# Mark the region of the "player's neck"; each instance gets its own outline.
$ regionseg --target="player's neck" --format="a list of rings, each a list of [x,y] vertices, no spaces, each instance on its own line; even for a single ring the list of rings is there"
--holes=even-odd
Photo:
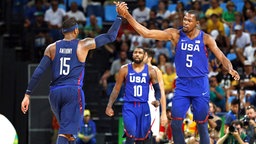
[[[68,41],[75,39],[74,35],[72,34],[66,34],[63,39],[63,40]]]
[[[192,30],[191,31],[186,33],[187,37],[189,37],[191,39],[195,38],[196,36],[197,38],[198,32],[199,30],[196,28]]]

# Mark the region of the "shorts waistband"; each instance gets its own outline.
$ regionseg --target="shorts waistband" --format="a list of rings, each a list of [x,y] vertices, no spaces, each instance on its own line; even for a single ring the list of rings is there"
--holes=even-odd
[[[58,85],[54,86],[50,86],[50,90],[55,90],[56,89],[70,87],[74,87],[81,88],[81,86],[77,85]]]

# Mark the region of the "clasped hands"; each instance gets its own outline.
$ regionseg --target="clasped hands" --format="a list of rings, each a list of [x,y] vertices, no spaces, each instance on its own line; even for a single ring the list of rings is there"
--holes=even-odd
[[[124,2],[114,1],[114,3],[116,6],[116,10],[118,14],[124,18],[126,18],[126,16],[129,12],[128,11],[127,3]]]

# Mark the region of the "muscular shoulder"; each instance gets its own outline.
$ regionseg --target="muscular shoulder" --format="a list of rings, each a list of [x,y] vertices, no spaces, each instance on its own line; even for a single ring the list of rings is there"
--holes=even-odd
[[[48,56],[49,57],[53,60],[55,55],[56,49],[56,42],[53,43],[48,45],[46,49],[45,50],[44,55]]]
[[[216,41],[209,35],[210,34],[204,33],[203,40],[204,40],[204,44],[208,46],[212,44],[212,43]]]
[[[126,65],[122,65],[119,71],[120,74],[125,76],[128,72],[128,64],[124,64]]]
[[[165,31],[169,34],[171,35],[171,39],[170,39],[174,44],[175,45],[176,45],[179,39],[180,35],[180,30],[172,28],[167,28],[169,29],[163,30]]]
[[[148,65],[148,68],[150,75],[156,75],[157,74],[157,70],[158,68],[157,67]]]
[[[86,38],[79,41],[79,48],[81,48],[83,50],[88,50],[96,48],[95,39],[93,38]]]

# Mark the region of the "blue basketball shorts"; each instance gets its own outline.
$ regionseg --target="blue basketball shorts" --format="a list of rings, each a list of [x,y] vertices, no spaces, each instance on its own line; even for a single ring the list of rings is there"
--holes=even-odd
[[[124,125],[126,136],[131,138],[138,139],[145,139],[149,136],[151,135],[147,134],[150,132],[151,118],[149,106],[147,102],[125,102],[123,106],[123,110],[122,110]]]
[[[185,117],[189,107],[192,106],[193,118],[196,121],[200,122],[205,121],[209,113],[209,103],[210,97],[209,84],[209,80],[207,76],[205,77],[185,78],[178,78],[176,81],[176,87],[174,95],[172,102],[172,117],[175,119],[184,119]]]
[[[74,135],[78,133],[83,116],[84,107],[85,107],[84,93],[81,87],[75,86],[61,86],[53,88],[50,91],[49,99],[51,107],[51,108],[57,119],[60,125],[59,134],[72,134]]]

